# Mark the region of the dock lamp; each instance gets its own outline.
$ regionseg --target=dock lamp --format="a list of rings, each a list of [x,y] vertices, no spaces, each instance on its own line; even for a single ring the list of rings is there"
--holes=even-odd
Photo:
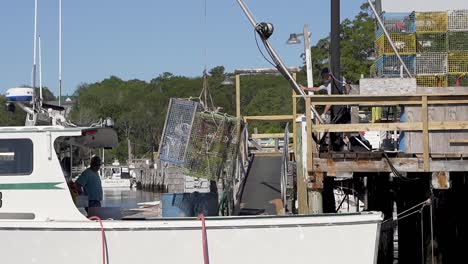
[[[311,57],[310,42],[310,35],[309,26],[306,24],[303,29],[303,33],[294,33],[290,34],[289,38],[286,43],[289,44],[300,44],[301,42],[302,41],[298,38],[303,36],[304,40],[304,52],[306,64],[307,82],[307,86],[312,88],[313,84],[312,63]]]
[[[226,86],[234,85],[234,82],[229,75],[225,75],[224,79],[221,83],[221,85]]]

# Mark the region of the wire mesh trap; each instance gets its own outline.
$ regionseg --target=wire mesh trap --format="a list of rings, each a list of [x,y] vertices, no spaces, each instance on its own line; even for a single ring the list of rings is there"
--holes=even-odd
[[[466,32],[449,32],[448,35],[448,50],[451,51],[468,51],[468,31]]]
[[[422,87],[447,87],[448,85],[448,79],[447,75],[425,75],[421,76],[417,76],[416,78],[417,82],[417,86]]]
[[[416,29],[415,24],[415,16],[414,12],[410,13],[398,12],[392,12],[388,13],[384,13],[380,16],[385,28],[388,32],[397,33],[414,33]],[[377,38],[384,34],[383,28],[378,25],[375,36],[377,40]]]
[[[448,59],[448,69],[449,73],[454,73],[452,74],[461,73],[467,73],[468,71],[468,51],[461,51],[459,52],[449,52]]]
[[[447,12],[416,12],[416,32],[418,33],[429,32],[446,32],[447,30],[447,24],[448,16]]]
[[[376,69],[377,77],[400,77],[401,73],[405,76],[408,74],[403,70],[402,65],[400,61],[396,55],[384,55],[377,59],[374,64]],[[415,55],[402,55],[402,59],[410,72],[415,75]]]
[[[443,32],[445,33],[417,33],[416,38],[417,43],[416,44],[416,49],[418,53],[427,52],[446,52],[447,50],[447,33]]]
[[[394,43],[397,50],[401,54],[412,54],[416,53],[416,34],[394,33],[390,33],[390,37]],[[375,42],[375,49],[377,53],[377,56],[388,55],[394,54],[394,51],[390,43],[385,35],[381,35]]]
[[[447,72],[448,54],[440,52],[441,53],[436,53],[430,52],[432,53],[422,53],[416,55],[416,72],[418,75],[423,74],[423,75],[434,74],[446,74]]]
[[[468,87],[468,73],[463,73],[461,74],[452,74],[448,76],[448,85],[451,87]]]
[[[468,10],[454,10],[448,12],[448,30],[451,31],[468,31]]]
[[[238,119],[221,113],[204,111],[200,103],[188,100],[172,98],[169,107],[160,147],[160,152],[159,156],[160,160],[179,166],[184,174],[188,176],[213,180],[217,180],[222,175],[232,175],[231,171],[225,170],[232,170],[231,166],[225,167],[226,163],[234,160],[237,154],[239,123]]]

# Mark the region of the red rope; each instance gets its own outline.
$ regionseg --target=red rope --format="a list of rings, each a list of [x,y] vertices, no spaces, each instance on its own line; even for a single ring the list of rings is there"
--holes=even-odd
[[[203,214],[201,214],[196,218],[202,222],[202,238],[203,248],[204,264],[209,264],[208,245],[206,227],[205,222],[205,218]]]
[[[92,216],[88,218],[90,219],[88,220],[96,220],[99,222],[101,229],[102,248],[102,263],[105,264],[106,264],[106,245],[105,232],[101,218],[100,218],[96,216]]]

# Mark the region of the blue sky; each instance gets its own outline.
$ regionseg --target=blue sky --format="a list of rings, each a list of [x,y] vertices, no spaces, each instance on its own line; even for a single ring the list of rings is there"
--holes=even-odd
[[[204,0],[170,0],[166,1],[150,0],[129,1],[125,0],[82,0],[78,1],[62,0],[63,30],[63,94],[72,93],[80,83],[91,83],[115,75],[125,80],[134,79],[150,80],[167,71],[177,75],[192,76],[200,76],[206,63],[208,69],[220,65],[224,65],[229,72],[239,68],[255,68],[270,67],[258,51],[255,42],[253,30],[235,0],[207,0],[207,23],[204,23]],[[303,45],[285,45],[290,32],[302,32],[303,24],[309,24],[312,34],[312,44],[329,33],[330,25],[330,2],[321,0],[244,0],[259,22],[264,21],[272,22],[275,27],[275,33],[270,39],[273,45],[288,66],[300,66],[302,62],[299,56],[303,49]],[[33,34],[34,0],[0,0],[0,94],[8,88],[31,83],[31,73],[33,58]],[[38,32],[42,39],[43,83],[56,93],[58,84],[58,0],[38,0],[39,4]],[[354,17],[358,12],[363,0],[342,0],[341,18]]]

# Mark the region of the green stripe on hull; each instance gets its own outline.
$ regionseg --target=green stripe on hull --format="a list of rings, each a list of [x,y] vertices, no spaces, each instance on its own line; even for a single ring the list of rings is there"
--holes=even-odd
[[[0,184],[0,190],[45,190],[64,189],[56,186],[63,183],[61,182],[48,182],[46,183],[25,183],[5,184]]]

